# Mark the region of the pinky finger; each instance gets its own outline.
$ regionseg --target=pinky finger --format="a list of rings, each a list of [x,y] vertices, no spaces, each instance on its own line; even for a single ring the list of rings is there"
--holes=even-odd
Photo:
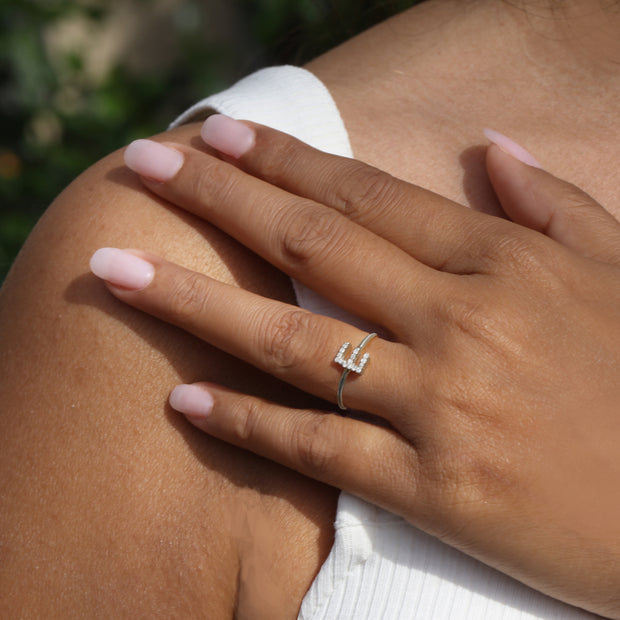
[[[185,416],[195,426],[215,437],[291,468],[307,476],[354,494],[370,502],[410,518],[416,494],[416,483],[419,477],[417,454],[411,445],[395,431],[322,411],[293,409],[251,396],[240,394],[219,386],[203,383],[177,386],[170,395],[170,405]]]

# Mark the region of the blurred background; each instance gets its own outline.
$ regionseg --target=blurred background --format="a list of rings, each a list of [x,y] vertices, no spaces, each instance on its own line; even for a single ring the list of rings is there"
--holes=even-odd
[[[185,108],[208,94],[218,91],[257,68],[275,64],[300,64],[392,14],[414,4],[417,0],[0,0],[0,284],[32,226],[61,189],[97,159],[137,138],[160,132]]]

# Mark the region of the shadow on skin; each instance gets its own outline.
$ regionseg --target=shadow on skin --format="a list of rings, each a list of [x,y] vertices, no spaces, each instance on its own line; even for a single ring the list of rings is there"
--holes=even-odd
[[[477,211],[504,218],[506,217],[496,196],[488,176],[486,166],[487,145],[478,145],[464,150],[459,157],[459,162],[463,170],[462,187],[470,206]]]

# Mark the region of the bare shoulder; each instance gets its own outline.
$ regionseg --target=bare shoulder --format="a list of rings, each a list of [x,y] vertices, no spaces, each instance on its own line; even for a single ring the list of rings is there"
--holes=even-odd
[[[155,252],[184,265],[276,298],[292,299],[288,281],[221,233],[152,197],[123,165],[121,153],[115,153],[86,171],[52,205],[31,236],[0,292],[0,394],[0,617],[128,617],[137,615],[153,617],[295,617],[302,597],[331,546],[335,491],[200,434],[165,405],[170,389],[180,381],[214,380],[273,398],[300,399],[298,395],[189,336],[117,302],[88,271],[88,258],[99,246],[136,247]],[[199,130],[189,125],[161,138],[189,143]]]

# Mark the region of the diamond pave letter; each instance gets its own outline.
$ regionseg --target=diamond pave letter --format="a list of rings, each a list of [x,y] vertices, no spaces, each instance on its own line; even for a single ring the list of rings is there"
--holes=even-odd
[[[356,362],[361,350],[359,347],[355,348],[348,360],[344,357],[351,344],[347,342],[341,346],[334,360],[337,363],[341,365],[344,369],[360,374],[362,373],[368,362],[369,358],[369,354],[365,353],[361,358],[357,365]]]

